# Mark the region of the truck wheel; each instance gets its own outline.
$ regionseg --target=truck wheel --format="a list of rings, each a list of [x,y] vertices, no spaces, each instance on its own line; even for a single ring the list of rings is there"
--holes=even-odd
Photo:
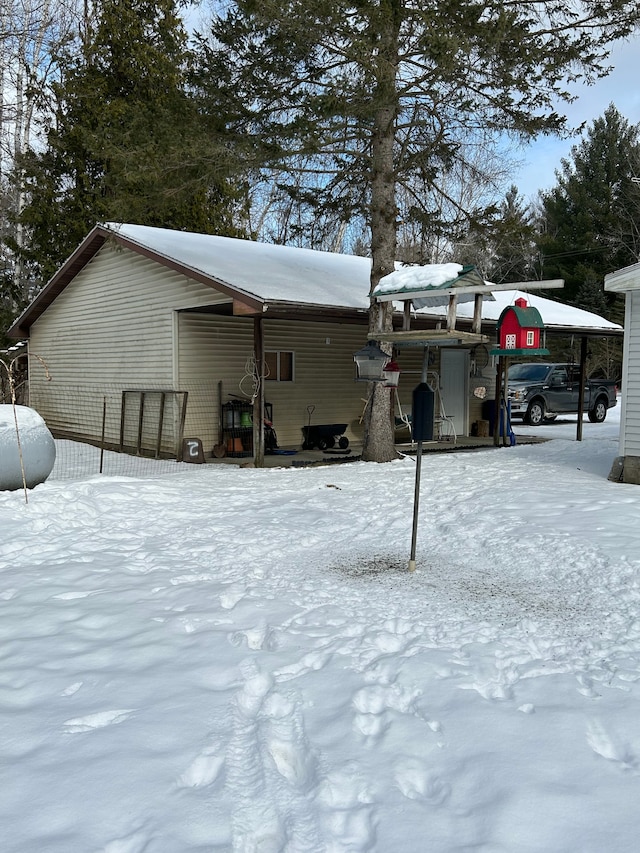
[[[605,420],[607,412],[607,406],[605,400],[602,398],[598,398],[594,407],[594,408],[588,411],[588,417],[590,422],[595,423],[601,423]]]
[[[542,424],[545,416],[544,409],[544,403],[540,400],[535,400],[530,403],[525,417],[525,421],[532,426],[538,426]]]

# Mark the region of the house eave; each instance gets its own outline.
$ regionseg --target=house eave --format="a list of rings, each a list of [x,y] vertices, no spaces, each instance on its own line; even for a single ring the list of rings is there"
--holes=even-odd
[[[604,281],[604,289],[609,292],[620,293],[625,292],[629,290],[640,289],[640,263],[637,263],[618,270],[606,275]]]
[[[7,332],[8,337],[18,340],[29,336],[30,327],[54,301],[57,297],[73,279],[90,261],[105,243],[109,232],[101,226],[96,226],[47,283],[38,295],[14,322]]]

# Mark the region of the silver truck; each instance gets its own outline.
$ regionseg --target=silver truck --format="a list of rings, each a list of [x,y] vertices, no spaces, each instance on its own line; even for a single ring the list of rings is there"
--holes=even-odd
[[[522,418],[525,422],[535,426],[555,420],[559,414],[578,412],[579,402],[580,372],[578,364],[534,362],[517,364],[510,366],[508,376],[508,396],[510,403],[511,418]],[[600,423],[605,420],[608,409],[614,407],[617,402],[617,386],[614,380],[598,379],[586,379],[581,410],[586,411],[591,422]]]

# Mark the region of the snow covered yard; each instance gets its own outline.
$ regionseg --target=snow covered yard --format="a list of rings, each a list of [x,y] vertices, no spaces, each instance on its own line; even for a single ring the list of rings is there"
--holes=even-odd
[[[414,461],[263,470],[148,462],[148,476],[64,479],[61,471],[29,493],[0,492],[0,820],[2,853],[347,853],[591,853],[636,851],[640,827],[640,488],[606,481],[617,447],[616,409],[602,426],[585,423],[583,443],[573,442],[576,421],[539,428],[551,443],[424,457],[417,573],[408,574]]]

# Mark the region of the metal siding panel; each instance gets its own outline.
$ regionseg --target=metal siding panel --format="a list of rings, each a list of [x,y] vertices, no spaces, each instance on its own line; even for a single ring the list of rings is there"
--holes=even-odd
[[[361,347],[366,339],[366,328],[347,324],[301,323],[268,320],[265,324],[265,349],[293,351],[295,355],[294,382],[267,381],[265,387],[265,399],[273,404],[274,423],[279,443],[283,446],[301,447],[303,436],[302,428],[309,422],[308,407],[315,406],[310,422],[317,424],[328,423],[346,424],[346,435],[351,440],[362,437],[362,429],[359,422],[363,404],[361,398],[366,385],[355,383],[355,368],[352,354]]]
[[[175,308],[229,300],[223,295],[130,251],[106,245],[78,275],[34,324],[31,331],[30,352],[45,360],[51,379],[49,383],[38,359],[30,358],[30,401],[54,431],[67,430],[96,440],[100,436],[104,395],[109,397],[108,440],[119,437],[119,401],[121,388],[173,388],[174,374],[173,324]],[[175,426],[178,422],[175,406],[171,403],[170,424],[163,435],[163,449],[173,449]]]
[[[358,422],[363,406],[361,398],[366,386],[354,383],[353,353],[362,346],[366,338],[366,328],[345,324],[332,324],[286,321],[271,321],[266,319],[264,323],[265,349],[291,351],[295,354],[294,382],[266,381],[264,398],[273,406],[274,424],[280,446],[300,447],[302,442],[302,428],[308,421],[307,406],[315,406],[312,423],[346,423],[349,438],[361,437],[361,428]],[[206,451],[212,441],[217,441],[219,426],[218,381],[223,382],[223,403],[231,395],[251,397],[250,363],[253,356],[253,323],[251,319],[222,317],[194,313],[180,315],[178,352],[180,361],[179,371],[181,387],[189,389],[195,400],[188,419],[189,430],[204,437]]]
[[[220,440],[220,406],[233,394],[251,397],[252,384],[247,377],[247,370],[253,355],[253,320],[246,318],[222,317],[208,314],[182,313],[178,319],[178,372],[180,387],[189,392],[189,398],[185,434],[202,439],[205,453],[210,453],[214,444]],[[223,400],[219,399],[219,385],[222,381]]]
[[[625,327],[625,346],[623,372],[623,409],[621,415],[620,455],[640,455],[640,292],[635,291],[627,293],[626,304]]]

